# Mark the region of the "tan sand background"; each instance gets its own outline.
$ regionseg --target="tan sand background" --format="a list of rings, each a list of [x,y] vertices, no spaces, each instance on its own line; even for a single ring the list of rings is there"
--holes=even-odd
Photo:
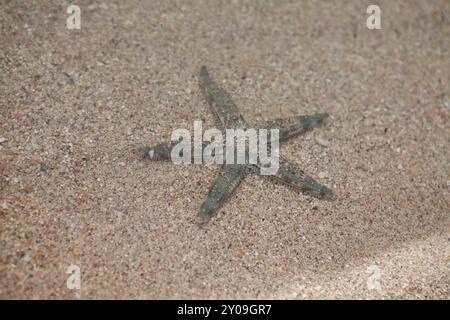
[[[450,76],[450,1],[218,1],[76,1],[81,8],[81,30],[66,29],[68,1],[1,1],[0,18],[0,123],[0,298],[90,299],[97,298],[450,298],[449,158]],[[218,169],[201,165],[177,166],[168,163],[142,162],[133,150],[168,139],[173,128],[192,128],[194,120],[204,119],[206,128],[214,125],[214,119],[198,87],[198,70],[204,63],[214,77],[232,96],[247,120],[259,120],[319,112],[330,112],[331,118],[323,126],[291,140],[282,147],[282,155],[337,191],[335,201],[321,201],[301,194],[262,177],[248,176],[217,216],[203,229],[194,222],[196,213]],[[382,30],[366,29],[367,5],[378,4],[382,11]],[[67,267],[73,263],[81,268],[81,290],[66,289]],[[368,290],[368,267],[375,265],[380,269],[380,290]]]

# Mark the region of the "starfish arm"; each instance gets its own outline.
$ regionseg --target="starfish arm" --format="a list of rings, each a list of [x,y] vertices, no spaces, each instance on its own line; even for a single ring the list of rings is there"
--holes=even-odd
[[[331,198],[334,192],[329,188],[323,185],[322,185],[302,170],[298,168],[294,165],[285,160],[280,159],[278,172],[270,177],[280,182],[296,189],[304,193],[317,198]]]
[[[142,159],[147,159],[155,161],[167,161],[171,160],[171,155],[173,147],[180,143],[180,141],[170,141],[166,142],[162,142],[152,146],[139,147],[138,151]],[[191,143],[191,163],[196,163],[195,160],[194,143]],[[203,150],[211,143],[208,141],[202,141],[202,156],[203,154]],[[223,154],[223,148],[216,153],[219,154]],[[191,142],[195,138],[191,136]]]
[[[230,94],[218,85],[210,76],[205,66],[202,66],[200,72],[200,87],[202,90],[215,115],[220,121],[224,128],[229,128],[241,126],[245,125],[245,121],[239,110],[232,100]]]
[[[152,146],[140,147],[138,150],[140,154],[140,156],[144,159],[148,159],[156,161],[161,160],[167,161],[171,159],[171,151],[174,144],[173,142],[165,142]]]
[[[227,199],[228,199],[244,177],[246,169],[246,165],[232,164],[230,165],[223,165],[220,170],[217,176],[213,182],[209,190],[208,196],[202,204],[197,215],[199,223],[205,223],[214,215]]]
[[[284,118],[276,118],[263,123],[263,125],[258,127],[269,129],[279,129],[279,137],[280,141],[284,141],[293,136],[303,133],[309,129],[317,126],[323,122],[329,115],[326,113],[318,113],[311,115],[290,117]]]

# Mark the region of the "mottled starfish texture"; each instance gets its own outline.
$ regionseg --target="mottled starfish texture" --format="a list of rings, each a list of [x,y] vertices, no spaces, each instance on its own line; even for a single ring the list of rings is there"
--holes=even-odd
[[[211,78],[205,66],[202,66],[200,72],[200,87],[212,109],[212,111],[219,120],[222,131],[226,129],[250,128],[259,129],[279,129],[279,142],[284,141],[291,137],[302,133],[320,124],[329,116],[326,112],[307,116],[298,116],[286,118],[278,118],[259,124],[248,125],[244,118],[232,100],[230,95]],[[198,223],[205,223],[212,217],[231,195],[246,175],[253,172],[259,175],[262,166],[259,162],[255,164],[223,164],[217,176],[210,187],[208,195],[198,211]],[[331,189],[321,184],[294,165],[279,157],[279,168],[276,174],[268,176],[306,194],[319,198],[330,198],[333,193]],[[171,161],[171,149],[179,141],[161,143],[151,147],[142,147],[139,151],[145,159]],[[203,142],[203,148],[208,143]]]

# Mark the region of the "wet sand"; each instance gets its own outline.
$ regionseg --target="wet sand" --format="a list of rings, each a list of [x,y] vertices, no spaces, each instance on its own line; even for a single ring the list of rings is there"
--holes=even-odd
[[[293,299],[316,298],[450,298],[449,131],[450,103],[450,2],[381,1],[382,30],[368,30],[365,25],[367,1],[250,2],[230,1],[189,2],[155,1],[81,1],[81,30],[66,29],[67,5],[40,1],[12,1],[2,4],[0,56],[0,297],[5,299],[192,298],[266,298]],[[175,127],[191,129],[195,120],[204,120],[204,128],[215,127],[215,120],[199,88],[198,75],[201,65],[207,65],[212,76],[228,91],[248,121],[326,112],[331,115],[325,124],[282,145],[281,155],[336,191],[335,200],[327,201],[311,198],[261,176],[248,176],[214,219],[200,229],[195,216],[219,168],[197,164],[182,166],[141,160],[136,152],[137,148],[167,140]],[[81,269],[81,290],[68,290],[66,269],[73,264]]]

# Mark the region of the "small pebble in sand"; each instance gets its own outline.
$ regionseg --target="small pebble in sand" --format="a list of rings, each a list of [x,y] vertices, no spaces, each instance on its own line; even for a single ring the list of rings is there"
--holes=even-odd
[[[24,262],[27,263],[31,261],[31,258],[28,254],[24,256],[23,259]]]
[[[329,144],[329,142],[323,138],[319,136],[315,136],[315,139],[316,143],[317,143],[322,146],[327,147]]]
[[[66,83],[69,85],[73,85],[75,84],[75,80],[74,79],[69,73],[65,72],[63,72],[63,73],[65,77]]]
[[[72,251],[72,252],[75,256],[79,256],[81,255],[81,251],[79,247],[74,247]]]
[[[114,214],[115,219],[120,220],[122,219],[124,214],[122,210],[116,210],[115,209]]]
[[[131,20],[125,20],[124,24],[125,28],[129,28],[133,27],[134,24],[133,23]]]
[[[319,172],[318,175],[319,178],[322,179],[327,177],[328,176],[326,172]]]
[[[0,144],[2,144],[8,141],[6,138],[2,137],[0,137]]]
[[[89,12],[92,12],[96,10],[97,9],[97,5],[96,4],[92,4],[88,6],[87,9]]]

